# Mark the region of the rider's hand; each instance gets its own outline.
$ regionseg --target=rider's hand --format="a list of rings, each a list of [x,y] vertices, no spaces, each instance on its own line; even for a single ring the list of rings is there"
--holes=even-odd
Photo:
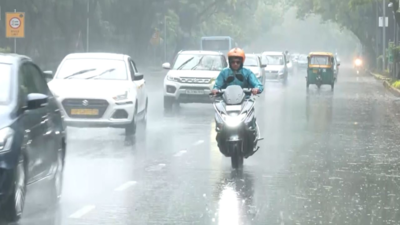
[[[211,92],[214,96],[218,93],[218,90],[217,89],[213,89]]]
[[[259,89],[257,88],[253,88],[252,90],[252,94],[255,95],[257,95],[259,93]]]

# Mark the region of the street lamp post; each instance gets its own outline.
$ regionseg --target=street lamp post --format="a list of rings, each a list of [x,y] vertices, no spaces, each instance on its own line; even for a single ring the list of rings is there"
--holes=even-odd
[[[89,25],[90,9],[90,2],[91,1],[87,0],[87,26],[86,30],[87,28],[86,43],[86,51],[89,52],[89,27],[90,23]]]
[[[382,18],[383,30],[383,41],[382,39],[383,47],[382,45],[383,53],[383,65],[382,67],[384,72],[386,69],[386,0],[383,0],[383,6],[382,4],[383,14]]]

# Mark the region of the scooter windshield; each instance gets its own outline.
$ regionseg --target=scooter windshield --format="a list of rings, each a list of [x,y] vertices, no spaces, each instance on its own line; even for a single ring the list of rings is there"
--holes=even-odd
[[[224,94],[223,93],[223,98],[224,102],[228,105],[235,105],[240,104],[244,101],[245,97],[245,94],[241,86],[237,85],[231,85],[226,88]]]

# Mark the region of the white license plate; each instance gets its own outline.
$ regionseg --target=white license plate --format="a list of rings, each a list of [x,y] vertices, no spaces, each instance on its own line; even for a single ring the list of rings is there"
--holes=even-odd
[[[199,95],[203,95],[204,94],[204,90],[186,90],[186,94]]]

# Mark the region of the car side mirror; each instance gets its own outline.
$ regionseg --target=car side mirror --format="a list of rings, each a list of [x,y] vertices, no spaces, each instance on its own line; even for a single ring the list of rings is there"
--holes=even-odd
[[[262,64],[261,67],[262,68],[266,68],[268,66],[266,64]]]
[[[27,99],[27,110],[32,110],[44,107],[48,104],[48,96],[43,94],[37,93],[30,93],[32,94],[28,94]]]
[[[337,66],[340,66],[342,64],[338,63],[337,62]]]
[[[165,69],[169,69],[167,70],[171,69],[171,67],[170,63],[167,62],[167,63],[162,64],[162,67]]]
[[[144,78],[144,74],[138,73],[136,75],[135,73],[134,80],[135,81],[143,80]]]

